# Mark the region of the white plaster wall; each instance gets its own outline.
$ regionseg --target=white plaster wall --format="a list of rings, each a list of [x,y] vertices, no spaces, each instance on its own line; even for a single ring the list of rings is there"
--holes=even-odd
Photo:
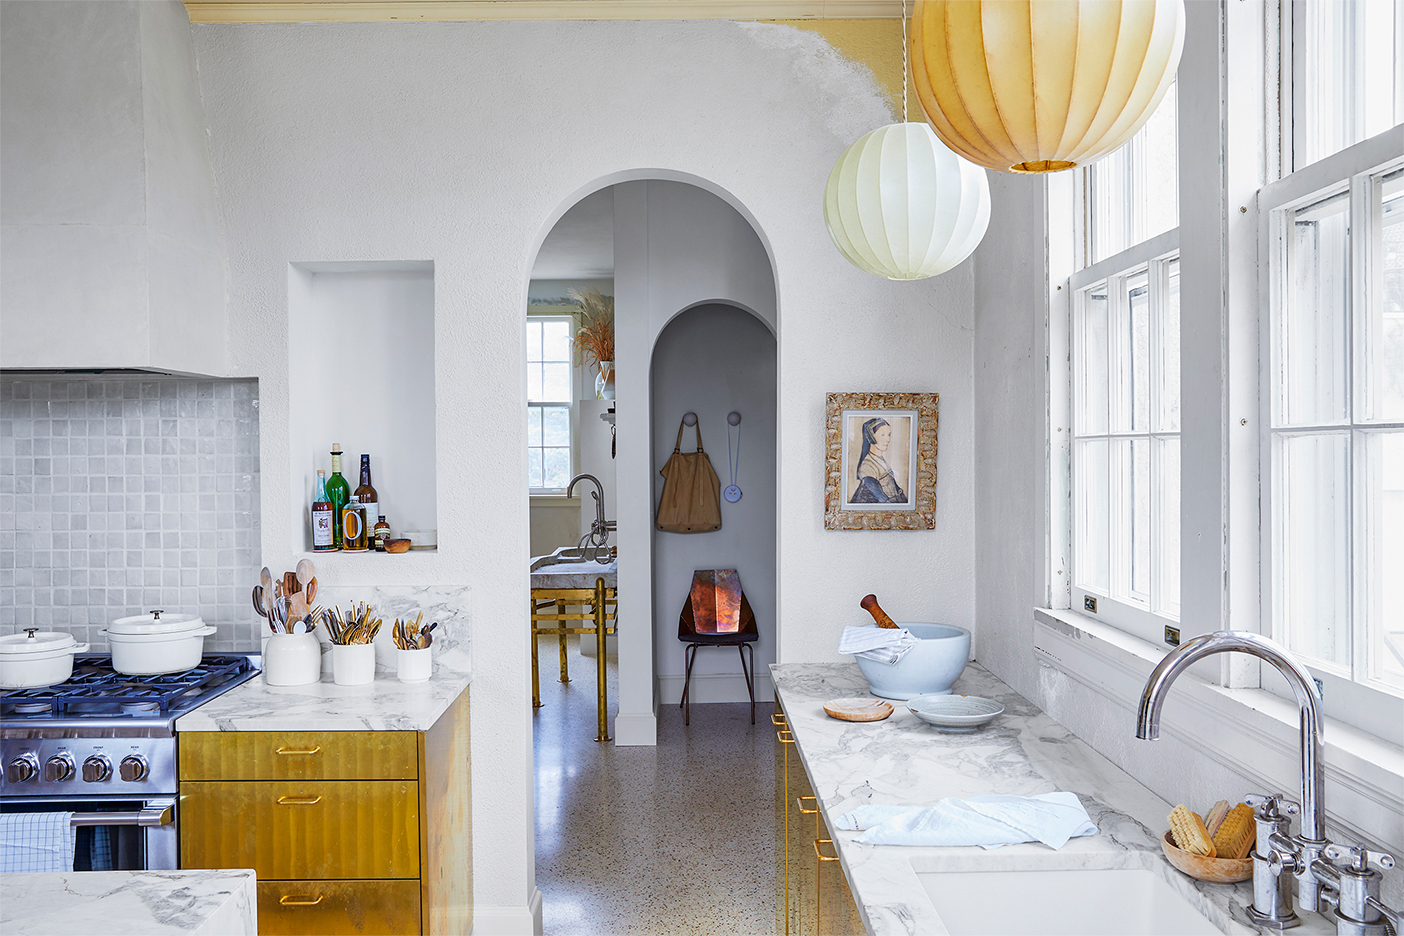
[[[733,445],[739,437],[738,484],[744,495],[738,503],[721,502],[722,528],[697,535],[653,531],[655,668],[661,705],[676,705],[681,697],[685,673],[684,644],[678,640],[678,617],[690,594],[694,569],[737,568],[748,603],[756,616],[760,639],[753,644],[757,699],[764,701],[774,698],[767,666],[775,660],[776,474],[776,348],[773,336],[762,320],[733,306],[707,305],[690,309],[673,319],[658,337],[652,360],[653,504],[655,513],[665,484],[659,472],[672,455],[680,419],[689,410],[698,415],[703,445],[723,487],[729,484],[727,414],[739,411],[743,422],[731,433]],[[746,702],[749,697],[737,650],[729,647],[699,649],[694,661],[690,693],[692,702]],[[695,430],[684,428],[682,451],[694,451]]]
[[[779,322],[780,493],[779,654],[782,660],[831,659],[841,625],[859,617],[858,598],[876,589],[896,616],[974,625],[971,446],[972,277],[968,265],[933,281],[894,284],[859,272],[839,257],[822,223],[821,195],[830,167],[849,142],[891,119],[870,74],[840,59],[820,38],[788,27],[717,22],[196,26],[193,33],[231,256],[230,336],[233,373],[259,377],[267,512],[262,549],[270,567],[288,562],[288,361],[268,341],[287,334],[287,261],[415,257],[434,261],[439,552],[376,568],[373,585],[462,583],[474,588],[474,878],[477,932],[518,932],[530,925],[534,891],[528,675],[523,317],[531,257],[556,218],[590,190],[631,178],[694,179],[720,195],[755,225],[772,260]],[[921,533],[829,533],[822,530],[824,397],[826,390],[934,390],[942,392],[937,531]],[[646,427],[648,342],[643,340],[632,372],[621,362],[618,387],[621,415],[632,393]],[[648,438],[620,429],[617,483],[649,485],[647,477],[625,476],[626,447],[648,466]],[[616,265],[616,299],[623,304],[622,265]]]
[[[226,373],[226,257],[187,16],[181,2],[20,2],[4,3],[0,33],[0,191],[0,365],[8,367],[137,367],[216,375]]]

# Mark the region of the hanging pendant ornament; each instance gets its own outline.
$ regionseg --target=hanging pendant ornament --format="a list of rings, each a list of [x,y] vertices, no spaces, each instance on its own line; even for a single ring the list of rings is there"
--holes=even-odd
[[[990,215],[990,195],[985,171],[947,148],[925,123],[907,122],[905,4],[904,0],[904,55],[903,122],[882,127],[861,137],[844,152],[833,168],[824,193],[824,217],[832,239],[844,257],[863,271],[894,280],[918,280],[943,273],[967,259],[985,235]]]
[[[736,483],[739,466],[739,425],[741,421],[741,415],[737,412],[731,412],[727,418],[728,426],[728,463],[730,478],[730,483],[723,491],[723,495],[728,502],[735,503],[742,499],[742,492]],[[736,429],[736,441],[734,455],[731,437],[731,427]]]

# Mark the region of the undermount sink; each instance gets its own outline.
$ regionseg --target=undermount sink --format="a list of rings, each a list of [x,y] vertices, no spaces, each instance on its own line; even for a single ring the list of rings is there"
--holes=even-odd
[[[1147,869],[1078,870],[1057,870],[918,873],[919,878],[951,936],[1175,936],[1217,936],[1221,932],[1163,879]]]
[[[618,548],[610,546],[577,546],[575,547],[561,547],[549,556],[537,557],[531,560],[530,571],[535,571],[548,566],[566,564],[581,564],[591,562],[606,564],[616,561]]]

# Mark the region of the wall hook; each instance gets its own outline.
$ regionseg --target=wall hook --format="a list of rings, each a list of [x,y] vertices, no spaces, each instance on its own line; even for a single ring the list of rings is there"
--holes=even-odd
[[[696,425],[698,421],[697,415],[693,412],[689,411],[684,414],[683,421],[685,425],[691,427]]]

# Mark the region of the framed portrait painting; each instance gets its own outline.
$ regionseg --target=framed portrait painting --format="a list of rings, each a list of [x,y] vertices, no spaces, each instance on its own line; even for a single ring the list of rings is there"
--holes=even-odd
[[[826,453],[825,528],[830,529],[934,530],[938,410],[938,393],[828,393],[826,405]]]

